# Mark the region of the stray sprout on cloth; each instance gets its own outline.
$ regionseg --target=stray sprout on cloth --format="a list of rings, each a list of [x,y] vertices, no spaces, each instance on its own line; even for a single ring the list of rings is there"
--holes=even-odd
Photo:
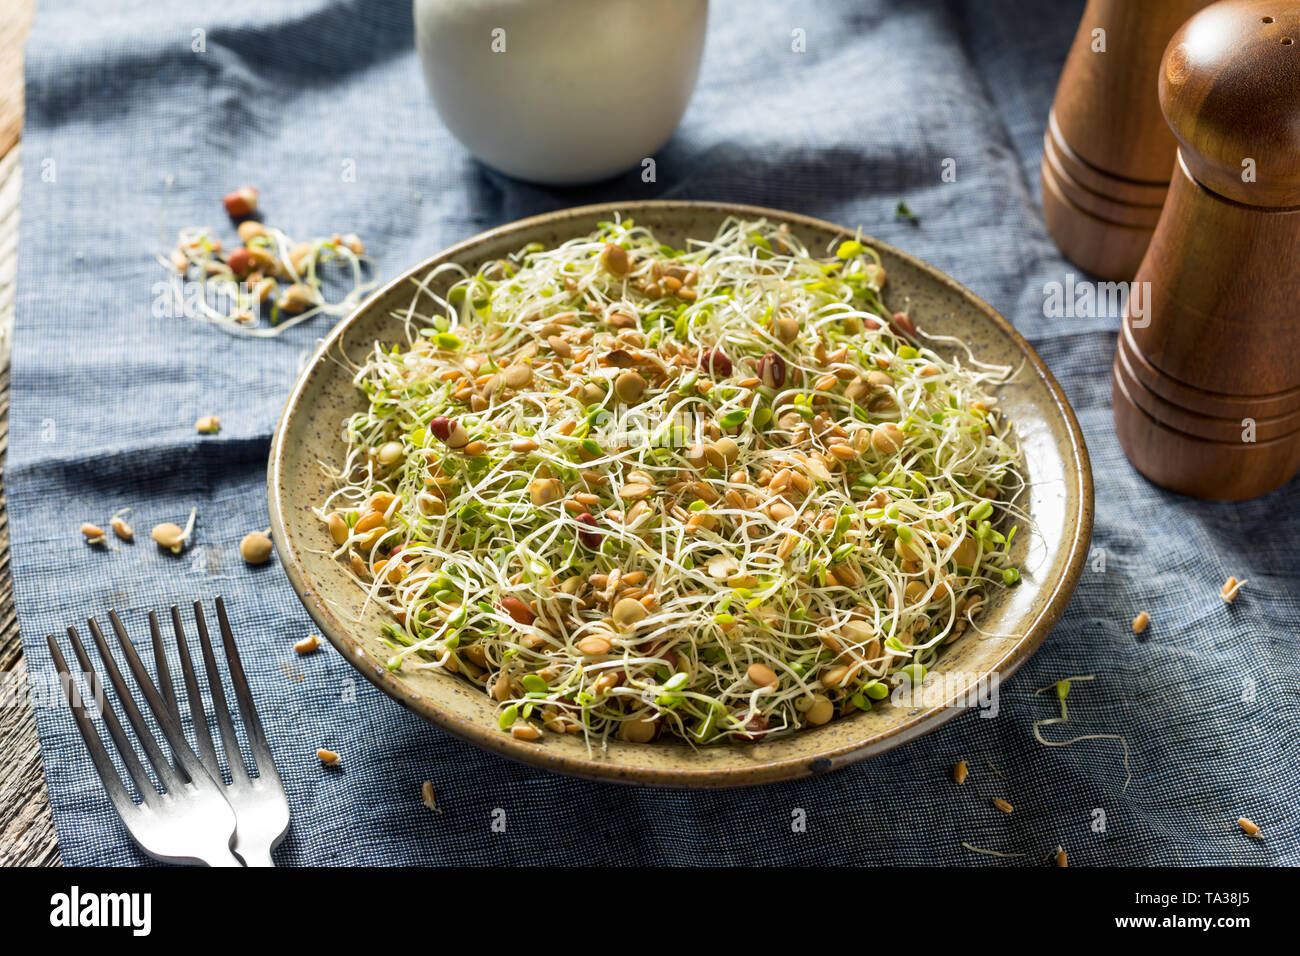
[[[922,681],[943,647],[968,629],[989,592],[1019,580],[1011,555],[1022,479],[1018,443],[990,393],[1012,370],[981,364],[953,337],[919,335],[906,314],[886,311],[880,297],[887,276],[877,252],[853,238],[817,256],[783,226],[732,218],[711,239],[675,249],[629,219],[603,223],[596,233],[547,249],[537,242],[471,272],[447,263],[415,282],[401,345],[377,343],[354,377],[369,406],[343,423],[346,461],[326,464],[338,486],[317,510],[336,557],[347,563],[358,585],[393,617],[384,630],[392,669],[442,669],[460,674],[498,701],[500,729],[526,741],[550,733],[582,733],[593,748],[612,736],[641,743],[668,734],[696,744],[758,740],[885,704],[894,685]],[[949,344],[947,359],[928,344]]]
[[[1043,736],[1041,728],[1054,725],[1065,724],[1068,720],[1068,712],[1066,701],[1071,689],[1072,681],[1095,681],[1095,675],[1075,675],[1034,691],[1036,696],[1053,689],[1060,706],[1060,716],[1036,721],[1033,725],[1033,733],[1036,740],[1045,747],[1061,747],[1088,740],[1116,740],[1120,742],[1123,750],[1123,762],[1126,773],[1126,777],[1122,790],[1126,790],[1132,776],[1129,760],[1129,751],[1126,738],[1116,734],[1089,734],[1078,736],[1062,741],[1050,741]]]
[[[159,263],[172,270],[181,282],[172,292],[168,309],[247,337],[273,337],[322,313],[337,317],[350,313],[377,284],[377,277],[367,277],[369,260],[361,240],[352,233],[298,242],[282,230],[247,217],[257,211],[258,193],[250,187],[243,187],[223,199],[228,213],[239,221],[237,231],[241,244],[226,252],[224,243],[210,227],[190,227],[180,230],[177,244],[168,257],[158,256]],[[347,288],[342,296],[330,299],[326,293],[327,278],[332,286],[342,282]]]
[[[152,528],[151,537],[160,547],[168,550],[177,555],[181,554],[191,537],[195,526],[197,508],[192,508],[189,518],[184,529],[172,523],[162,523]]]

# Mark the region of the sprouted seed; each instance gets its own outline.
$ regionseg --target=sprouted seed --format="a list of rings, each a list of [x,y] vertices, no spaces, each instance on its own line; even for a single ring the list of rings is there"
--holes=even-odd
[[[970,851],[986,855],[1002,858],[1024,858],[1029,855],[1025,853],[1007,853],[978,847],[963,841],[961,846]]]
[[[178,555],[183,551],[193,532],[197,513],[197,509],[192,509],[184,530],[173,523],[161,523],[153,528],[151,534],[152,539],[161,547],[169,550],[174,554]]]
[[[1066,850],[1062,847],[1058,846],[1053,858],[1056,866],[1062,868],[1068,867],[1068,855]]]
[[[1121,791],[1125,791],[1131,779],[1131,772],[1127,739],[1120,734],[1090,734],[1077,736],[1065,741],[1049,741],[1042,734],[1041,727],[1066,723],[1068,719],[1067,699],[1073,682],[1095,680],[1095,675],[1075,675],[1034,691],[1036,696],[1052,690],[1059,702],[1060,716],[1036,721],[1032,726],[1034,737],[1041,744],[1048,747],[1061,747],[1088,740],[1116,740],[1121,743],[1123,750],[1123,763],[1127,776]]]
[[[331,466],[338,488],[316,509],[334,555],[349,566],[358,586],[392,617],[384,627],[389,669],[443,669],[475,683],[497,702],[501,730],[527,741],[549,733],[582,733],[590,745],[677,736],[694,745],[761,740],[883,705],[900,680],[921,681],[947,644],[966,632],[990,592],[1016,583],[1011,542],[1025,516],[1014,502],[1024,484],[1016,435],[990,394],[1013,370],[979,363],[951,337],[919,335],[905,313],[890,314],[879,298],[887,276],[877,252],[853,238],[816,257],[785,229],[765,221],[727,220],[714,238],[676,250],[625,218],[551,249],[535,243],[471,272],[451,263],[416,281],[411,303],[394,313],[407,330],[400,345],[376,343],[353,378],[368,407],[344,422],[345,461]],[[930,343],[953,345],[957,358],[944,358]]]
[[[1221,589],[1221,598],[1226,603],[1232,603],[1238,592],[1249,580],[1243,580],[1239,581],[1234,577],[1229,576]]]
[[[322,313],[337,317],[352,311],[375,285],[363,243],[354,233],[296,241],[281,229],[247,218],[257,210],[258,191],[245,187],[225,196],[224,203],[231,218],[239,220],[237,231],[241,244],[226,252],[220,238],[209,227],[189,227],[180,231],[177,245],[167,257],[158,256],[158,261],[187,281],[197,283],[200,295],[181,288],[177,293],[186,315],[245,336],[273,337]],[[326,279],[332,287],[342,282],[347,290],[338,299],[326,296]]]
[[[219,417],[209,415],[201,417],[195,421],[195,429],[198,433],[212,435],[219,433],[221,425]]]
[[[133,540],[134,534],[133,528],[127,523],[123,516],[132,510],[128,507],[121,510],[113,515],[110,521],[110,526],[116,536],[121,540],[129,542]]]
[[[423,805],[430,810],[435,812],[441,814],[442,810],[437,806],[435,790],[431,781],[424,781],[421,788],[421,797]]]
[[[294,644],[294,649],[299,655],[306,656],[316,652],[322,644],[318,635],[310,635]]]
[[[1241,830],[1251,837],[1260,838],[1262,834],[1261,828],[1251,820],[1243,816],[1238,818],[1238,824]]]
[[[80,530],[87,544],[94,546],[101,546],[107,543],[103,529],[92,523],[87,522],[81,525]]]
[[[241,557],[248,565],[259,565],[265,563],[270,559],[273,548],[272,542],[266,532],[250,532],[240,541],[239,552]]]

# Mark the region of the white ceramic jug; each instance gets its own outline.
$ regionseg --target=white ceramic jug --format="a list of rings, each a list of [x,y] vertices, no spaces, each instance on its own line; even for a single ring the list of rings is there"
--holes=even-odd
[[[682,117],[697,79],[707,24],[708,0],[413,0],[416,44],[435,106],[449,130],[484,163],[512,177],[549,184],[573,184],[604,179],[643,162],[668,140]]]

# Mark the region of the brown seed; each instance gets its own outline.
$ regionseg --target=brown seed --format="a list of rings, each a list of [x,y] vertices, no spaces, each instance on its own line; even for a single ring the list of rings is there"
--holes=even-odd
[[[1262,833],[1261,828],[1251,820],[1243,816],[1238,818],[1238,825],[1248,836],[1259,838]]]
[[[506,596],[501,601],[501,608],[516,622],[526,626],[530,625],[537,619],[529,606],[521,599],[515,596]]]
[[[647,613],[645,607],[636,600],[631,598],[623,598],[616,603],[612,611],[612,617],[617,625],[624,628],[630,628],[646,617]]]
[[[552,335],[547,338],[547,343],[556,356],[563,358],[571,357],[572,351],[571,347],[567,341],[558,335]]]
[[[824,670],[821,679],[824,686],[829,687],[836,687],[843,683],[849,672],[849,667],[842,665],[838,665]]]
[[[238,225],[237,229],[237,233],[241,241],[246,243],[251,240],[266,234],[266,229],[261,222],[254,220],[246,220]]]
[[[828,698],[820,694],[814,694],[811,706],[805,711],[804,716],[809,726],[819,726],[828,722],[834,716],[834,705]]]
[[[349,531],[346,521],[342,515],[337,512],[333,512],[328,515],[326,519],[331,538],[336,545],[341,545],[345,543],[349,535]]]
[[[215,416],[204,416],[195,421],[195,427],[196,431],[202,434],[217,434],[220,430],[220,419]]]
[[[650,485],[634,482],[624,485],[619,491],[620,498],[627,501],[637,501],[645,498],[652,494],[654,490]]]
[[[1068,867],[1068,855],[1066,851],[1063,847],[1058,846],[1054,859],[1056,866],[1063,868]]]
[[[247,564],[254,565],[263,564],[269,560],[273,549],[272,541],[265,535],[259,532],[250,532],[241,541],[239,547],[240,556]]]
[[[1139,613],[1133,620],[1131,626],[1132,632],[1136,634],[1142,633],[1148,628],[1150,621],[1149,615],[1145,611]]]
[[[317,751],[318,758],[323,765],[328,766],[333,766],[338,765],[341,761],[341,755],[331,750],[322,748]]]
[[[441,812],[436,803],[436,797],[434,787],[431,781],[425,780],[421,787],[421,800],[424,806],[429,809],[436,812]]]
[[[178,553],[184,547],[184,532],[180,527],[172,523],[163,523],[154,527],[151,533],[152,539],[160,546]]]
[[[283,290],[278,303],[279,309],[284,312],[292,314],[300,314],[315,303],[315,294],[310,287],[301,283],[293,283]]]
[[[608,654],[612,646],[609,640],[595,635],[590,635],[577,642],[576,647],[584,656],[597,657]]]
[[[738,458],[740,450],[737,444],[733,439],[724,436],[713,442],[710,448],[706,450],[706,457],[711,459],[715,456],[721,460],[723,466],[727,466],[733,463]],[[715,454],[710,455],[710,451]]]
[[[999,797],[992,800],[992,805],[1004,813],[1010,814],[1014,811],[1014,807],[1009,802],[1004,799]]]
[[[370,511],[359,518],[354,527],[355,534],[364,534],[371,531],[385,527],[386,523],[384,513],[377,511]]]
[[[658,728],[657,721],[653,719],[634,719],[624,721],[619,729],[619,737],[623,740],[635,743],[647,743],[655,738]]]
[[[480,456],[486,452],[487,447],[485,442],[476,440],[468,443],[464,446],[463,451],[467,456],[474,457]]]
[[[788,344],[794,342],[797,338],[800,331],[800,327],[798,321],[794,318],[790,316],[782,316],[776,320],[774,331],[779,339],[784,343]]]
[[[575,521],[578,525],[577,536],[580,543],[592,550],[599,550],[602,542],[602,537],[597,520],[588,511],[576,515]]]
[[[719,348],[702,351],[699,362],[700,367],[714,375],[725,378],[732,374],[732,363],[729,357]]]
[[[535,450],[540,446],[537,442],[530,438],[515,439],[510,446],[512,452],[521,454],[530,452]]]
[[[516,721],[511,727],[511,733],[514,738],[519,740],[532,741],[539,739],[543,733],[534,725],[526,721]]]
[[[396,463],[403,457],[404,447],[401,441],[390,441],[379,447],[375,456],[380,465],[387,467]]]
[[[501,378],[507,387],[518,389],[525,387],[531,383],[533,376],[532,367],[526,363],[520,362],[508,367],[502,374]]]
[[[834,457],[840,460],[849,460],[857,457],[857,453],[851,446],[844,444],[833,444],[828,449]]]
[[[105,535],[102,529],[98,526],[91,523],[82,523],[80,530],[87,543],[96,545],[103,544],[105,540]]]
[[[606,271],[613,275],[620,276],[626,275],[629,270],[629,259],[626,250],[614,243],[606,243],[601,254],[601,262]]]
[[[321,645],[321,641],[318,635],[310,635],[294,644],[294,650],[300,655],[306,656],[313,653],[318,650]]]
[[[894,453],[901,449],[905,441],[905,437],[901,430],[893,423],[887,423],[876,428],[872,433],[871,443],[873,448],[878,452],[885,454]]]
[[[646,381],[639,373],[629,370],[621,373],[615,381],[614,388],[616,394],[620,400],[627,404],[638,402],[646,387]]]
[[[750,682],[761,687],[776,687],[779,683],[779,678],[775,671],[767,665],[756,662],[748,667],[746,675]]]
[[[964,783],[968,776],[968,767],[966,761],[959,761],[953,768],[952,775],[955,782],[960,785]]]
[[[759,377],[763,384],[770,388],[779,389],[784,385],[786,378],[786,364],[784,359],[779,355],[773,352],[768,352],[762,356],[758,364]]]

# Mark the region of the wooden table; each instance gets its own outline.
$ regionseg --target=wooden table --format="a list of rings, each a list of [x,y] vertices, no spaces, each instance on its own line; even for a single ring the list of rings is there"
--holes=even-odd
[[[23,109],[22,49],[33,11],[33,0],[0,0],[0,367],[0,461],[7,450],[9,391],[9,367],[18,231],[18,202],[21,180],[19,141]],[[60,859],[45,787],[33,715],[29,705],[21,700],[9,706],[0,706],[0,865],[59,865]],[[25,682],[26,675],[14,606],[9,563],[9,536],[3,488],[0,484],[0,676],[6,682]]]

